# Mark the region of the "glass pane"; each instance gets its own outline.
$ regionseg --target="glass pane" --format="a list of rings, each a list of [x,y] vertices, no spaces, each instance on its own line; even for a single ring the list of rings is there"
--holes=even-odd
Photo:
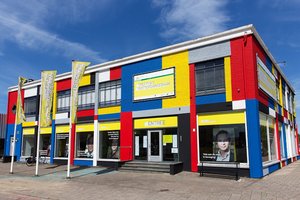
[[[68,144],[69,134],[56,134],[56,151],[55,153],[56,157],[68,157]]]
[[[23,139],[23,143],[22,154],[24,156],[34,156],[35,151],[34,146],[34,135],[24,135]]]
[[[163,161],[178,161],[178,143],[177,130],[178,129],[174,128],[163,129],[163,134],[162,138],[163,142]]]
[[[79,158],[93,158],[93,132],[85,132],[83,133],[77,133],[76,136],[76,157]]]
[[[160,148],[159,150],[160,145],[159,140],[159,132],[151,132],[151,140],[150,138],[151,145],[150,150],[151,148],[151,155],[154,156],[159,156],[159,152]]]
[[[270,146],[271,160],[275,160],[277,159],[276,156],[276,147],[275,136],[274,127],[275,123],[273,118],[272,120],[270,117],[269,122],[269,138]]]
[[[265,115],[261,114],[260,115],[260,126],[261,140],[261,144],[262,158],[263,162],[268,161],[269,159],[268,155],[269,155],[268,143],[267,128],[267,120]]]
[[[138,130],[136,131],[135,132],[135,151],[134,149],[135,155],[135,159],[138,160],[147,160],[148,141],[147,134],[147,130]]]
[[[99,150],[99,154],[100,158],[109,159],[119,159],[120,155],[119,133],[119,132],[120,131],[101,131],[100,134],[100,138],[99,143],[100,141]]]

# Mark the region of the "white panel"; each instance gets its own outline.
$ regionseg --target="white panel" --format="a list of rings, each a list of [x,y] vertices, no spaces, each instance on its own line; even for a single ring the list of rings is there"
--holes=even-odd
[[[269,108],[269,115],[275,118],[276,116],[275,110],[274,110],[271,108]]]
[[[37,87],[34,88],[26,89],[25,88],[24,94],[24,98],[35,96],[37,96]]]
[[[284,117],[284,123],[287,124],[288,124],[288,119]]]
[[[264,170],[263,168],[263,176],[265,176],[269,174],[269,168],[265,168]]]
[[[58,113],[60,114],[56,114],[56,119],[64,119],[68,118],[68,113]]]
[[[111,80],[110,79],[110,71],[108,70],[103,72],[98,73],[99,82],[103,82]]]
[[[232,101],[232,106],[233,110],[237,110],[244,109],[246,108],[245,101],[246,100],[240,100],[238,101]]]

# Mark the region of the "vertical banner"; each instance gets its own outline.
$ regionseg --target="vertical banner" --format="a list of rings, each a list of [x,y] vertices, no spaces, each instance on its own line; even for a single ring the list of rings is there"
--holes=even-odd
[[[54,82],[56,75],[56,71],[44,71],[42,72],[41,93],[41,99],[40,118],[40,127],[47,127],[51,125],[52,120],[51,116],[51,112],[53,96]]]
[[[76,115],[78,102],[78,94],[79,84],[82,77],[86,68],[90,63],[91,62],[85,62],[73,61],[72,64],[72,76],[71,95],[71,115],[70,113],[71,119],[71,123],[75,123],[76,119]]]

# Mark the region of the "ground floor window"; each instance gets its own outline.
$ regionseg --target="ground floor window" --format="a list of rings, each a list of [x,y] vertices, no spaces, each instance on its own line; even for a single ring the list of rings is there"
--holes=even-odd
[[[168,129],[163,129],[163,161],[177,161],[179,160],[178,155],[178,146],[177,129],[175,128],[170,128]]]
[[[67,158],[68,156],[68,152],[69,138],[69,134],[65,133],[59,133],[61,134],[56,134],[56,148],[55,155],[56,157],[60,157]]]
[[[280,122],[279,121],[278,126],[280,138],[280,149],[281,157],[282,159],[286,158],[285,150],[284,145],[284,137],[282,127],[282,123]]]
[[[200,158],[200,161],[223,161],[232,162],[236,161],[237,162],[246,163],[247,161],[246,145],[245,126],[244,124],[233,124],[231,125],[216,125],[200,126],[199,129]]]
[[[99,144],[99,157],[103,159],[119,159],[120,157],[120,142],[119,138],[120,136],[120,132],[119,130],[116,130],[112,131],[100,131]]]
[[[135,145],[135,159],[140,160],[147,160],[148,142],[147,137],[147,130],[141,129],[142,130],[137,130],[134,132],[134,136],[135,140],[134,139]]]
[[[40,156],[45,156],[50,157],[51,145],[51,134],[41,134],[40,137],[40,149],[39,147],[40,152]]]
[[[24,135],[23,138],[22,156],[34,156],[34,135]]]
[[[94,150],[93,141],[93,132],[80,132],[76,134],[76,157],[79,158],[93,158],[93,148]]]
[[[262,113],[260,113],[260,124],[261,142],[262,158],[263,162],[269,161],[276,160],[276,144],[274,126],[275,128],[275,122],[274,118],[271,117]]]

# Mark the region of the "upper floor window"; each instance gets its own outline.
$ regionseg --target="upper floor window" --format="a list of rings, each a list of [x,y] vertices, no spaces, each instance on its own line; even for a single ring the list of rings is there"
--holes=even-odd
[[[72,91],[68,90],[64,90],[66,91],[59,91],[57,95],[57,112],[65,112],[69,111],[70,107],[70,92]]]
[[[94,107],[95,97],[95,89],[94,85],[89,85],[91,86],[81,87],[79,88],[78,95],[78,110],[91,109],[95,108]]]
[[[225,92],[224,68],[224,58],[219,58],[221,59],[217,59],[199,63],[197,63],[195,67],[196,85],[196,94],[199,95],[203,95],[221,93]]]
[[[37,111],[37,97],[35,96],[33,97],[25,98],[24,101],[24,112],[26,117],[35,116]]]
[[[104,107],[111,106],[120,105],[121,99],[121,80],[115,80],[117,81],[112,81],[101,83],[99,85],[99,107]]]

